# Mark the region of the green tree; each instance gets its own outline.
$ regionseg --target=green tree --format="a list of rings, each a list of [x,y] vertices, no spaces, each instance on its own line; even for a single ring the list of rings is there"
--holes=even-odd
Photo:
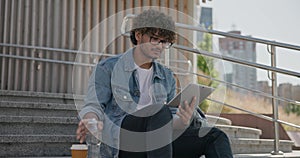
[[[198,55],[197,60],[197,64],[198,70],[202,73],[207,76],[211,76],[209,77],[214,78],[218,77],[218,73],[215,69],[214,66],[214,62],[213,58],[201,55]],[[203,50],[207,52],[212,52],[212,35],[208,33],[204,33],[203,36],[203,40],[200,42],[199,42],[198,46],[201,52],[202,49]],[[203,78],[201,79],[199,79],[199,83],[204,84],[210,86],[216,87],[218,85],[213,85],[215,82],[211,80],[207,81],[202,81],[206,79]]]
[[[215,78],[219,75],[218,74],[214,67],[214,62],[213,58],[201,55],[198,55],[197,57],[197,61],[198,73],[202,74],[206,76],[210,76],[211,78]],[[212,35],[208,33],[204,33],[203,36],[203,40],[200,42],[199,42],[198,46],[201,52],[202,49],[203,50],[207,52],[212,52]],[[217,87],[217,83],[212,80],[206,78],[200,77],[198,77],[198,81],[200,84],[209,85],[207,86]],[[209,101],[205,100],[200,104],[200,108],[206,113],[209,105]]]
[[[297,115],[298,116],[300,116],[300,105],[293,103],[289,103],[285,108],[285,112],[288,114],[293,113]]]

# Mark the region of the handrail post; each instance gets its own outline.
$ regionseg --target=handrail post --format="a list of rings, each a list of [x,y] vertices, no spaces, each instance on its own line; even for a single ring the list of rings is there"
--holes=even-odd
[[[271,152],[272,155],[281,155],[284,153],[280,151],[279,150],[279,133],[278,116],[278,103],[277,99],[273,97],[272,100],[273,117],[274,127],[274,151]],[[277,76],[276,72],[272,71],[272,95],[274,96],[278,96],[277,85]],[[274,45],[271,45],[271,65],[272,67],[276,67],[276,49]]]

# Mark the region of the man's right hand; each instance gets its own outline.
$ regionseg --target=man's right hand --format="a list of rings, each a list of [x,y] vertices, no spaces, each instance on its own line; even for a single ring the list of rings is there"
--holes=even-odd
[[[86,137],[86,135],[89,131],[87,127],[88,127],[88,121],[92,119],[96,119],[97,121],[97,126],[99,131],[101,132],[103,128],[103,121],[99,121],[99,120],[96,114],[92,113],[87,113],[82,120],[78,123],[78,127],[76,131],[77,139],[81,141],[79,142],[82,143],[85,141]]]

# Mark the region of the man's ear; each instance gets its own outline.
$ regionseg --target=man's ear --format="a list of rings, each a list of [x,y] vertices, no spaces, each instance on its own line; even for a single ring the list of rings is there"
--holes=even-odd
[[[133,45],[137,45],[137,41],[135,37],[135,31],[131,31],[130,34],[130,39]]]
[[[142,34],[140,32],[136,31],[135,34],[135,38],[138,44],[141,40],[142,36]]]

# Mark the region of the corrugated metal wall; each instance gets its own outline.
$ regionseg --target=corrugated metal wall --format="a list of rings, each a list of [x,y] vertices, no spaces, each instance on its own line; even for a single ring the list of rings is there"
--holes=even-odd
[[[3,56],[0,56],[0,82],[1,90],[30,91],[58,93],[72,93],[72,80],[73,62],[75,61],[76,53],[85,37],[91,29],[108,17],[118,12],[131,8],[146,6],[162,6],[178,10],[189,15],[193,15],[195,1],[185,0],[87,0],[0,0],[0,52]],[[99,32],[99,36],[90,40],[96,41],[88,47],[84,51],[101,52],[111,39],[107,34],[114,34],[116,29],[109,29],[121,26],[122,19],[118,19],[107,24],[106,29]],[[123,52],[130,47],[130,41],[125,37],[118,37],[106,50],[112,53],[116,53]],[[76,84],[81,84],[82,80],[87,80],[91,69],[87,66],[81,68],[77,77],[82,79],[75,79]],[[178,16],[176,20],[184,22],[185,18]],[[83,83],[81,89],[83,93],[87,87]],[[86,62],[91,63],[91,61]]]

